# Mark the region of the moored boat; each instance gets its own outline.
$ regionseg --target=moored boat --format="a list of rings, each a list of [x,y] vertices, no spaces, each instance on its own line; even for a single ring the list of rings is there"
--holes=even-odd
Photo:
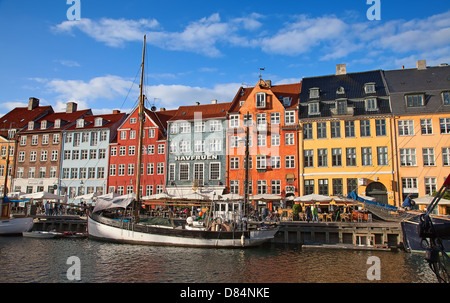
[[[24,232],[22,233],[24,237],[33,238],[49,239],[50,238],[59,238],[63,237],[63,233],[52,231],[31,231],[29,232]]]

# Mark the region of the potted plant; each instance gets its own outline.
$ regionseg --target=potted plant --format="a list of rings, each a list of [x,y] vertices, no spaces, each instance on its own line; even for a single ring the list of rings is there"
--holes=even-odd
[[[298,221],[299,219],[299,213],[301,212],[302,208],[300,204],[297,204],[293,205],[292,209],[293,215],[293,219],[294,221]]]

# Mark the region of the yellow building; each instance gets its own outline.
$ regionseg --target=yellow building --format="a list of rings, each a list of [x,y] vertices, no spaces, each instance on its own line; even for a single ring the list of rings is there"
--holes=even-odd
[[[394,143],[396,153],[395,170],[399,172],[396,181],[399,185],[400,197],[402,201],[408,194],[412,199],[431,195],[439,189],[450,172],[450,68],[447,64],[427,68],[425,60],[419,60],[416,68],[384,71],[384,74],[389,91],[396,135]],[[449,214],[448,206],[440,206],[439,214]],[[425,208],[426,204],[419,207]]]
[[[346,73],[346,65],[338,65],[335,75],[317,77],[303,78],[300,98],[299,121],[301,128],[299,143],[299,187],[301,196],[311,193],[336,197],[340,195],[346,196],[355,189],[358,195],[371,196],[381,203],[398,204],[396,186],[392,181],[397,178],[393,158],[393,127],[388,94],[386,90],[382,70],[356,73]]]

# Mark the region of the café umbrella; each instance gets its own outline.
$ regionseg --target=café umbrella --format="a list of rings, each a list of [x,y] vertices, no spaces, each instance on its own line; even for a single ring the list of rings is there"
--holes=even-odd
[[[332,197],[322,195],[314,194],[311,194],[303,196],[294,198],[294,201],[297,202],[312,202],[310,203],[322,202],[327,203],[325,202],[330,202],[333,200]]]

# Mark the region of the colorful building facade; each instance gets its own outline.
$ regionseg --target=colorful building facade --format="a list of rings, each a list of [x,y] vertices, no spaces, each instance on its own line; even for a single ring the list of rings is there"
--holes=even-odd
[[[271,81],[260,79],[255,87],[245,88],[241,87],[234,98],[228,113],[227,148],[227,185],[229,192],[244,196],[246,135],[248,131],[249,143],[249,186],[248,195],[271,194],[284,198],[299,195],[298,179],[298,98],[302,84],[298,83],[285,85],[272,85]],[[254,207],[259,209],[263,208],[272,210],[274,206],[282,206],[279,201],[254,201]]]
[[[415,68],[384,71],[390,97],[396,138],[393,144],[396,152],[395,161],[395,170],[399,172],[396,181],[399,188],[399,201],[403,201],[408,195],[413,198],[431,195],[439,189],[450,172],[450,84],[449,79],[450,67],[446,65],[427,67],[425,61],[419,60]],[[443,209],[440,213],[449,213]]]
[[[358,194],[375,197],[378,202],[394,204],[396,189],[392,182],[395,178],[396,173],[393,160],[393,130],[388,92],[386,90],[382,71],[374,71],[355,73],[346,73],[346,65],[337,65],[336,74],[327,76],[306,78],[302,78],[302,87],[299,110],[301,128],[299,150],[300,166],[299,171],[300,195],[317,194],[329,196],[345,196],[355,189]]]
[[[138,190],[141,197],[148,196],[165,191],[166,157],[166,149],[167,122],[176,111],[165,111],[167,110],[153,111],[144,108],[144,114],[145,118],[144,122],[143,145],[141,168],[140,189],[136,188],[138,157],[138,144],[139,128],[138,107],[136,107],[128,116],[124,122],[118,127],[116,139],[111,142],[109,149],[108,192],[114,192],[120,195],[134,193]]]

